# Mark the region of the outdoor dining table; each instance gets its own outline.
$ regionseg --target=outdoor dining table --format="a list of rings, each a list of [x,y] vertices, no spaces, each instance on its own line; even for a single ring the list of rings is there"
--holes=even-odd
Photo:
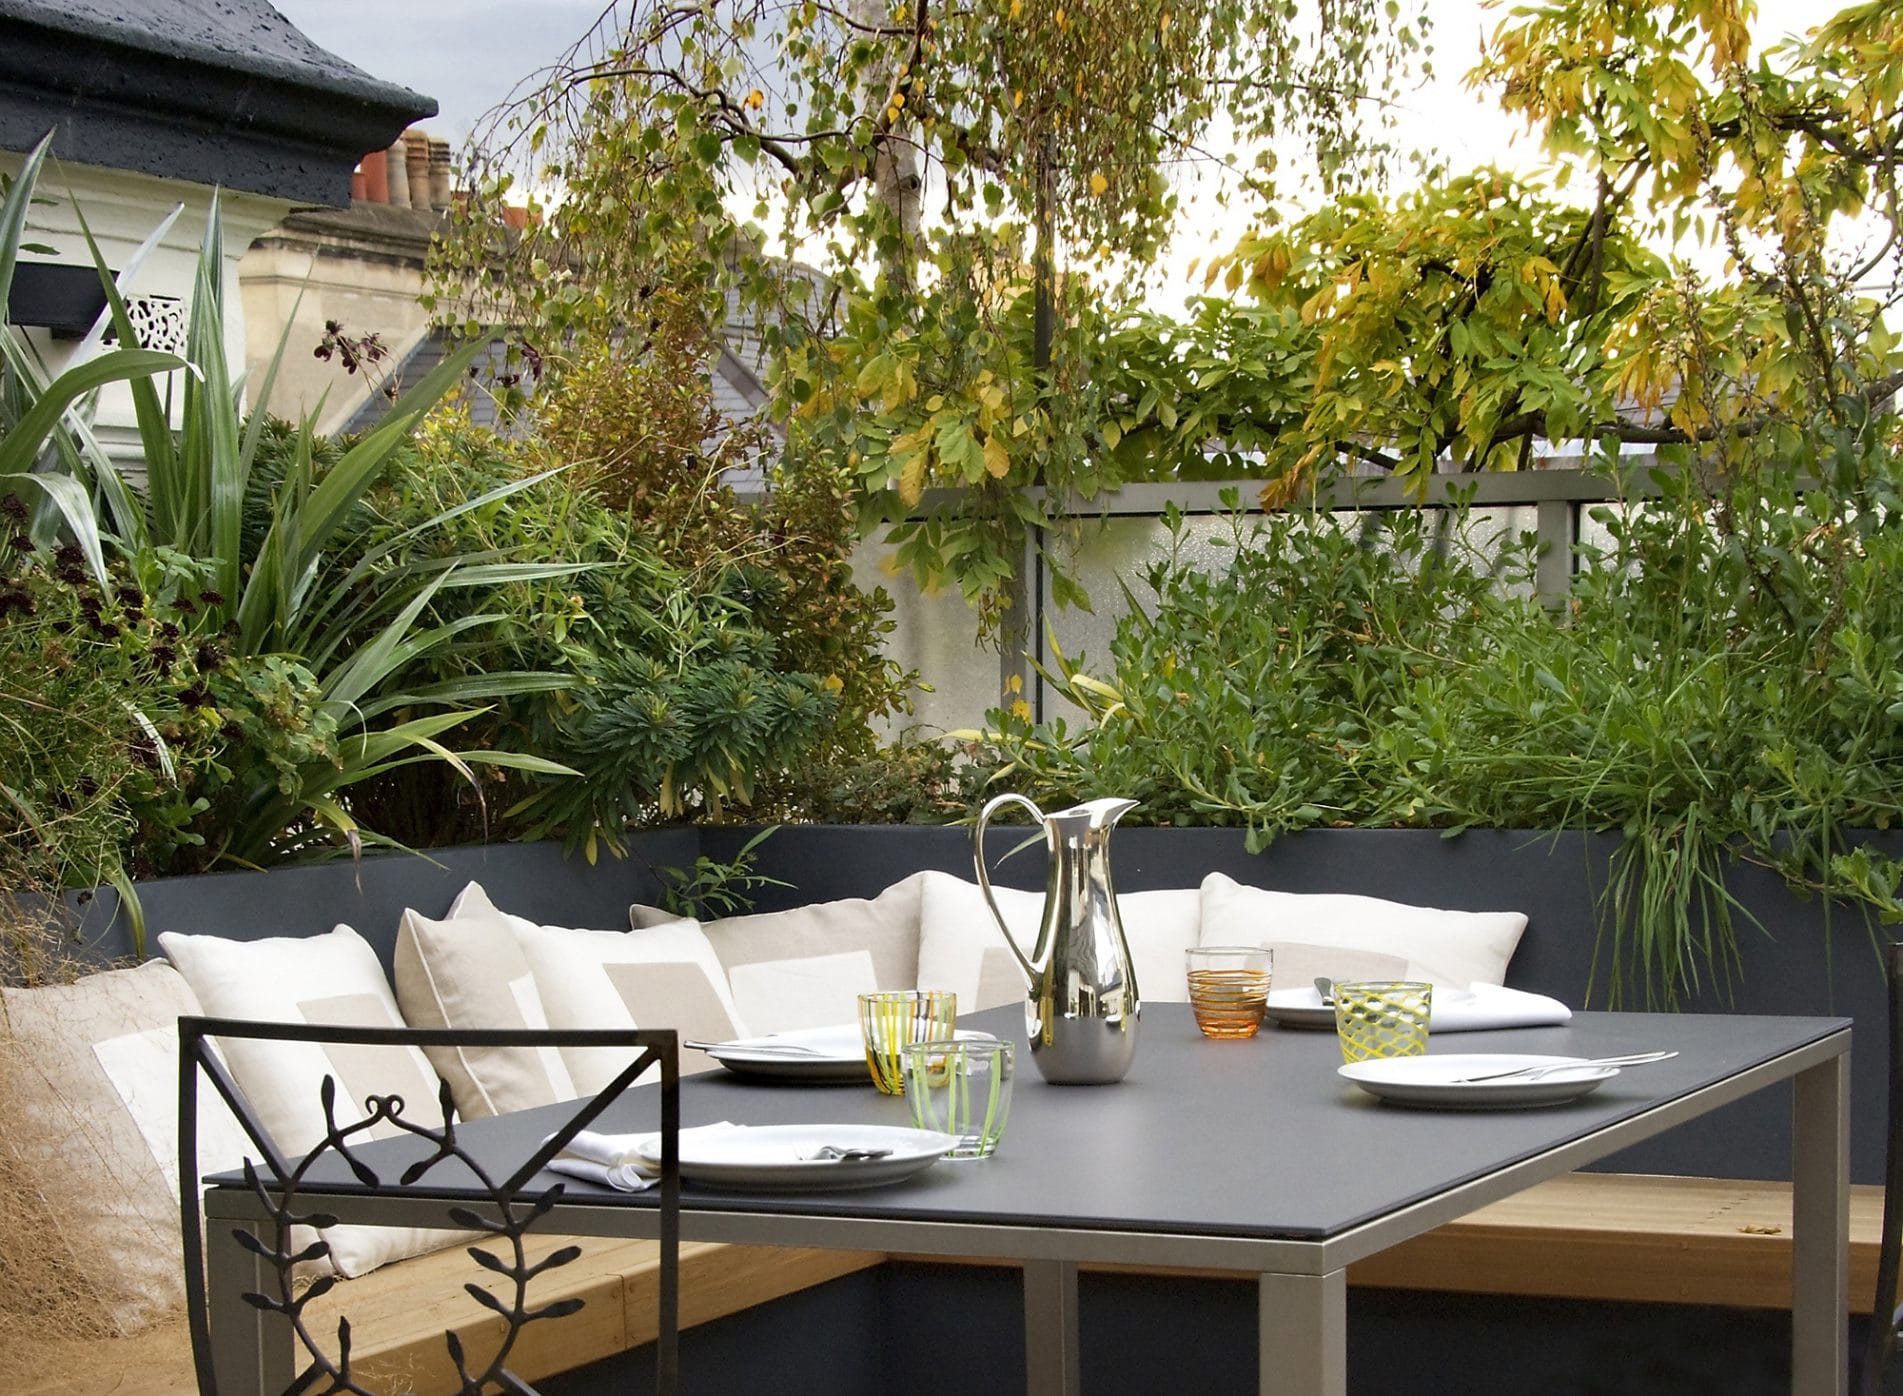
[[[899,1184],[856,1191],[764,1193],[683,1186],[681,1233],[686,1239],[1007,1259],[1022,1263],[1027,1390],[1036,1395],[1081,1391],[1078,1265],[1093,1263],[1228,1270],[1256,1277],[1259,1390],[1301,1396],[1343,1396],[1347,1389],[1347,1265],[1780,1081],[1793,1082],[1793,1393],[1810,1396],[1846,1391],[1848,1019],[1582,1012],[1562,1027],[1435,1036],[1430,1050],[1601,1056],[1672,1047],[1676,1058],[1622,1072],[1582,1099],[1532,1110],[1458,1111],[1384,1105],[1342,1077],[1334,1034],[1273,1028],[1248,1041],[1204,1040],[1182,1004],[1145,1006],[1135,1066],[1120,1084],[1090,1087],[1046,1085],[1025,1056],[1023,1013],[1014,1007],[971,1016],[960,1023],[1017,1039],[1020,1061],[1012,1112],[1000,1151],[988,1161],[944,1161]],[[258,1262],[235,1244],[232,1224],[257,1226],[264,1209],[244,1188],[224,1183],[206,1193],[213,1329],[223,1393],[282,1390],[291,1372],[287,1337],[237,1298],[265,1278]],[[783,1085],[715,1073],[683,1082],[682,1124],[911,1123],[905,1102],[866,1088]],[[327,1164],[314,1172],[302,1197],[346,1221],[440,1226],[443,1201],[475,1197],[447,1171],[402,1200],[360,1197],[348,1171]],[[567,1192],[541,1229],[583,1236],[653,1236],[658,1218],[652,1193],[620,1193],[563,1177]],[[465,1125],[463,1145],[496,1176],[527,1157],[562,1113],[551,1107]],[[654,1129],[654,1092],[637,1088],[615,1103],[595,1128],[616,1132]],[[414,1144],[393,1139],[364,1148],[397,1156]]]

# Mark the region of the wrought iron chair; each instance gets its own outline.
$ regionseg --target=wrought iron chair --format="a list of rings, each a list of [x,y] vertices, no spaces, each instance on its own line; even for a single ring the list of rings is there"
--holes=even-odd
[[[1882,1391],[1887,1367],[1898,1346],[1903,1314],[1898,1307],[1899,1264],[1903,1262],[1903,942],[1891,944],[1888,955],[1889,1079],[1886,1168],[1882,1228],[1876,1288],[1860,1388],[1862,1396],[1877,1396]]]
[[[300,1208],[300,1189],[318,1160],[333,1154],[355,1174],[358,1197],[416,1198],[428,1174],[449,1159],[457,1161],[488,1195],[482,1207],[445,1206],[454,1225],[486,1234],[503,1254],[474,1247],[479,1264],[515,1283],[511,1304],[472,1284],[467,1292],[503,1318],[506,1336],[484,1368],[473,1372],[454,1332],[444,1336],[465,1396],[496,1390],[534,1396],[534,1389],[504,1366],[517,1335],[527,1323],[564,1317],[583,1306],[577,1297],[531,1308],[526,1288],[536,1276],[578,1258],[580,1247],[564,1247],[532,1265],[525,1259],[522,1238],[564,1193],[564,1183],[531,1191],[529,1181],[647,1069],[660,1068],[659,1287],[655,1364],[657,1396],[674,1396],[678,1386],[679,1191],[679,1092],[677,1035],[665,1030],[417,1030],[274,1023],[195,1018],[180,1018],[179,1167],[185,1276],[193,1357],[200,1396],[218,1396],[202,1233],[203,1215],[197,1153],[199,1071],[204,1071],[265,1161],[262,1170],[247,1159],[243,1174],[275,1223],[275,1245],[239,1228],[233,1235],[277,1272],[276,1293],[244,1293],[246,1304],[287,1318],[304,1366],[286,1389],[287,1396],[317,1391],[373,1396],[351,1374],[348,1320],[340,1320],[335,1353],[326,1351],[303,1321],[303,1307],[336,1285],[322,1277],[298,1293],[291,1282],[295,1265],[325,1253],[324,1242],[293,1251],[292,1224],[324,1228],[334,1219]],[[440,1087],[441,1129],[405,1119],[401,1096],[370,1096],[362,1120],[339,1127],[334,1111],[336,1083],[326,1076],[321,1091],[327,1137],[301,1159],[288,1158],[263,1126],[209,1042],[219,1038],[354,1045],[540,1048],[597,1047],[630,1050],[631,1062],[600,1094],[574,1103],[575,1109],[509,1177],[494,1180],[462,1147],[447,1085]],[[356,1152],[367,1130],[387,1124],[430,1145],[430,1152],[393,1180],[382,1178]]]

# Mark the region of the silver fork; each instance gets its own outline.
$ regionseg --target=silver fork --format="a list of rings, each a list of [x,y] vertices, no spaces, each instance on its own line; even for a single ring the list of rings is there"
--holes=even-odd
[[[805,1157],[811,1161],[870,1161],[887,1157],[893,1152],[891,1148],[849,1147],[825,1145]]]
[[[1604,1067],[1621,1067],[1651,1063],[1677,1057],[1677,1050],[1667,1050],[1592,1059],[1582,1059],[1531,1065],[1508,1070],[1454,1078],[1452,1084],[1462,1084],[1516,1078],[1536,1079],[1551,1072]]]
[[[800,1057],[817,1057],[829,1055],[816,1048],[796,1043],[780,1042],[713,1042],[694,1040],[683,1040],[682,1045],[688,1048],[715,1053],[723,1050],[742,1053],[786,1055]]]

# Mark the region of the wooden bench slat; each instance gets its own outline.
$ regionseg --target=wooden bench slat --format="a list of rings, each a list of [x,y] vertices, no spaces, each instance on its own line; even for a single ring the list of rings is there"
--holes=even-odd
[[[1549,1181],[1350,1267],[1350,1284],[1395,1288],[1644,1302],[1697,1303],[1750,1308],[1789,1308],[1792,1210],[1790,1184],[1619,1174],[1576,1173]],[[1873,1303],[1882,1206],[1882,1188],[1858,1185],[1850,1190],[1850,1295],[1851,1312],[1869,1313]]]

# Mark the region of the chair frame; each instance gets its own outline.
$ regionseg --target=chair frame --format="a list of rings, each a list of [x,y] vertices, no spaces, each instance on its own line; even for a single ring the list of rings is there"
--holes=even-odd
[[[1903,1263],[1903,942],[1892,942],[1887,949],[1888,989],[1888,1111],[1883,1216],[1875,1294],[1860,1386],[1861,1396],[1879,1396],[1887,1366],[1898,1346],[1903,1314],[1898,1308],[1899,1265]]]
[[[194,1365],[200,1396],[218,1396],[210,1330],[197,1143],[199,1074],[202,1069],[264,1159],[264,1173],[247,1157],[243,1175],[277,1222],[276,1245],[268,1245],[246,1230],[233,1230],[238,1240],[276,1266],[280,1292],[242,1296],[256,1307],[284,1314],[310,1361],[287,1389],[288,1396],[319,1389],[370,1396],[350,1375],[348,1320],[340,1320],[336,1358],[325,1351],[304,1325],[301,1308],[337,1283],[325,1276],[294,1297],[290,1278],[296,1264],[327,1253],[323,1241],[292,1254],[290,1226],[298,1223],[324,1229],[335,1219],[297,1211],[299,1185],[313,1164],[330,1152],[343,1159],[372,1197],[405,1197],[434,1166],[452,1157],[471,1170],[490,1194],[488,1217],[463,1207],[448,1207],[449,1220],[503,1242],[508,1259],[471,1247],[478,1264],[515,1282],[514,1303],[506,1304],[478,1286],[467,1286],[472,1296],[504,1318],[505,1338],[486,1368],[472,1374],[455,1333],[444,1336],[467,1396],[497,1388],[533,1395],[533,1389],[503,1365],[518,1333],[527,1322],[564,1317],[583,1306],[576,1298],[529,1309],[524,1290],[533,1277],[577,1258],[580,1247],[564,1247],[531,1267],[524,1256],[521,1239],[564,1193],[563,1182],[531,1192],[529,1181],[647,1070],[658,1066],[661,1077],[660,1259],[656,1353],[656,1396],[673,1396],[678,1388],[680,1200],[678,1038],[672,1030],[487,1030],[376,1028],[181,1017],[178,1104],[179,1179],[185,1285]],[[362,1119],[340,1127],[335,1117],[336,1082],[326,1075],[320,1089],[327,1136],[299,1160],[289,1157],[265,1128],[211,1044],[219,1038],[377,1046],[536,1048],[586,1047],[624,1049],[634,1053],[628,1065],[598,1095],[575,1102],[576,1109],[511,1176],[498,1181],[485,1174],[456,1142],[457,1123],[447,1084],[440,1086],[441,1129],[404,1119],[401,1096],[369,1096]],[[387,1182],[352,1152],[352,1141],[377,1125],[392,1125],[435,1146],[430,1155]]]

